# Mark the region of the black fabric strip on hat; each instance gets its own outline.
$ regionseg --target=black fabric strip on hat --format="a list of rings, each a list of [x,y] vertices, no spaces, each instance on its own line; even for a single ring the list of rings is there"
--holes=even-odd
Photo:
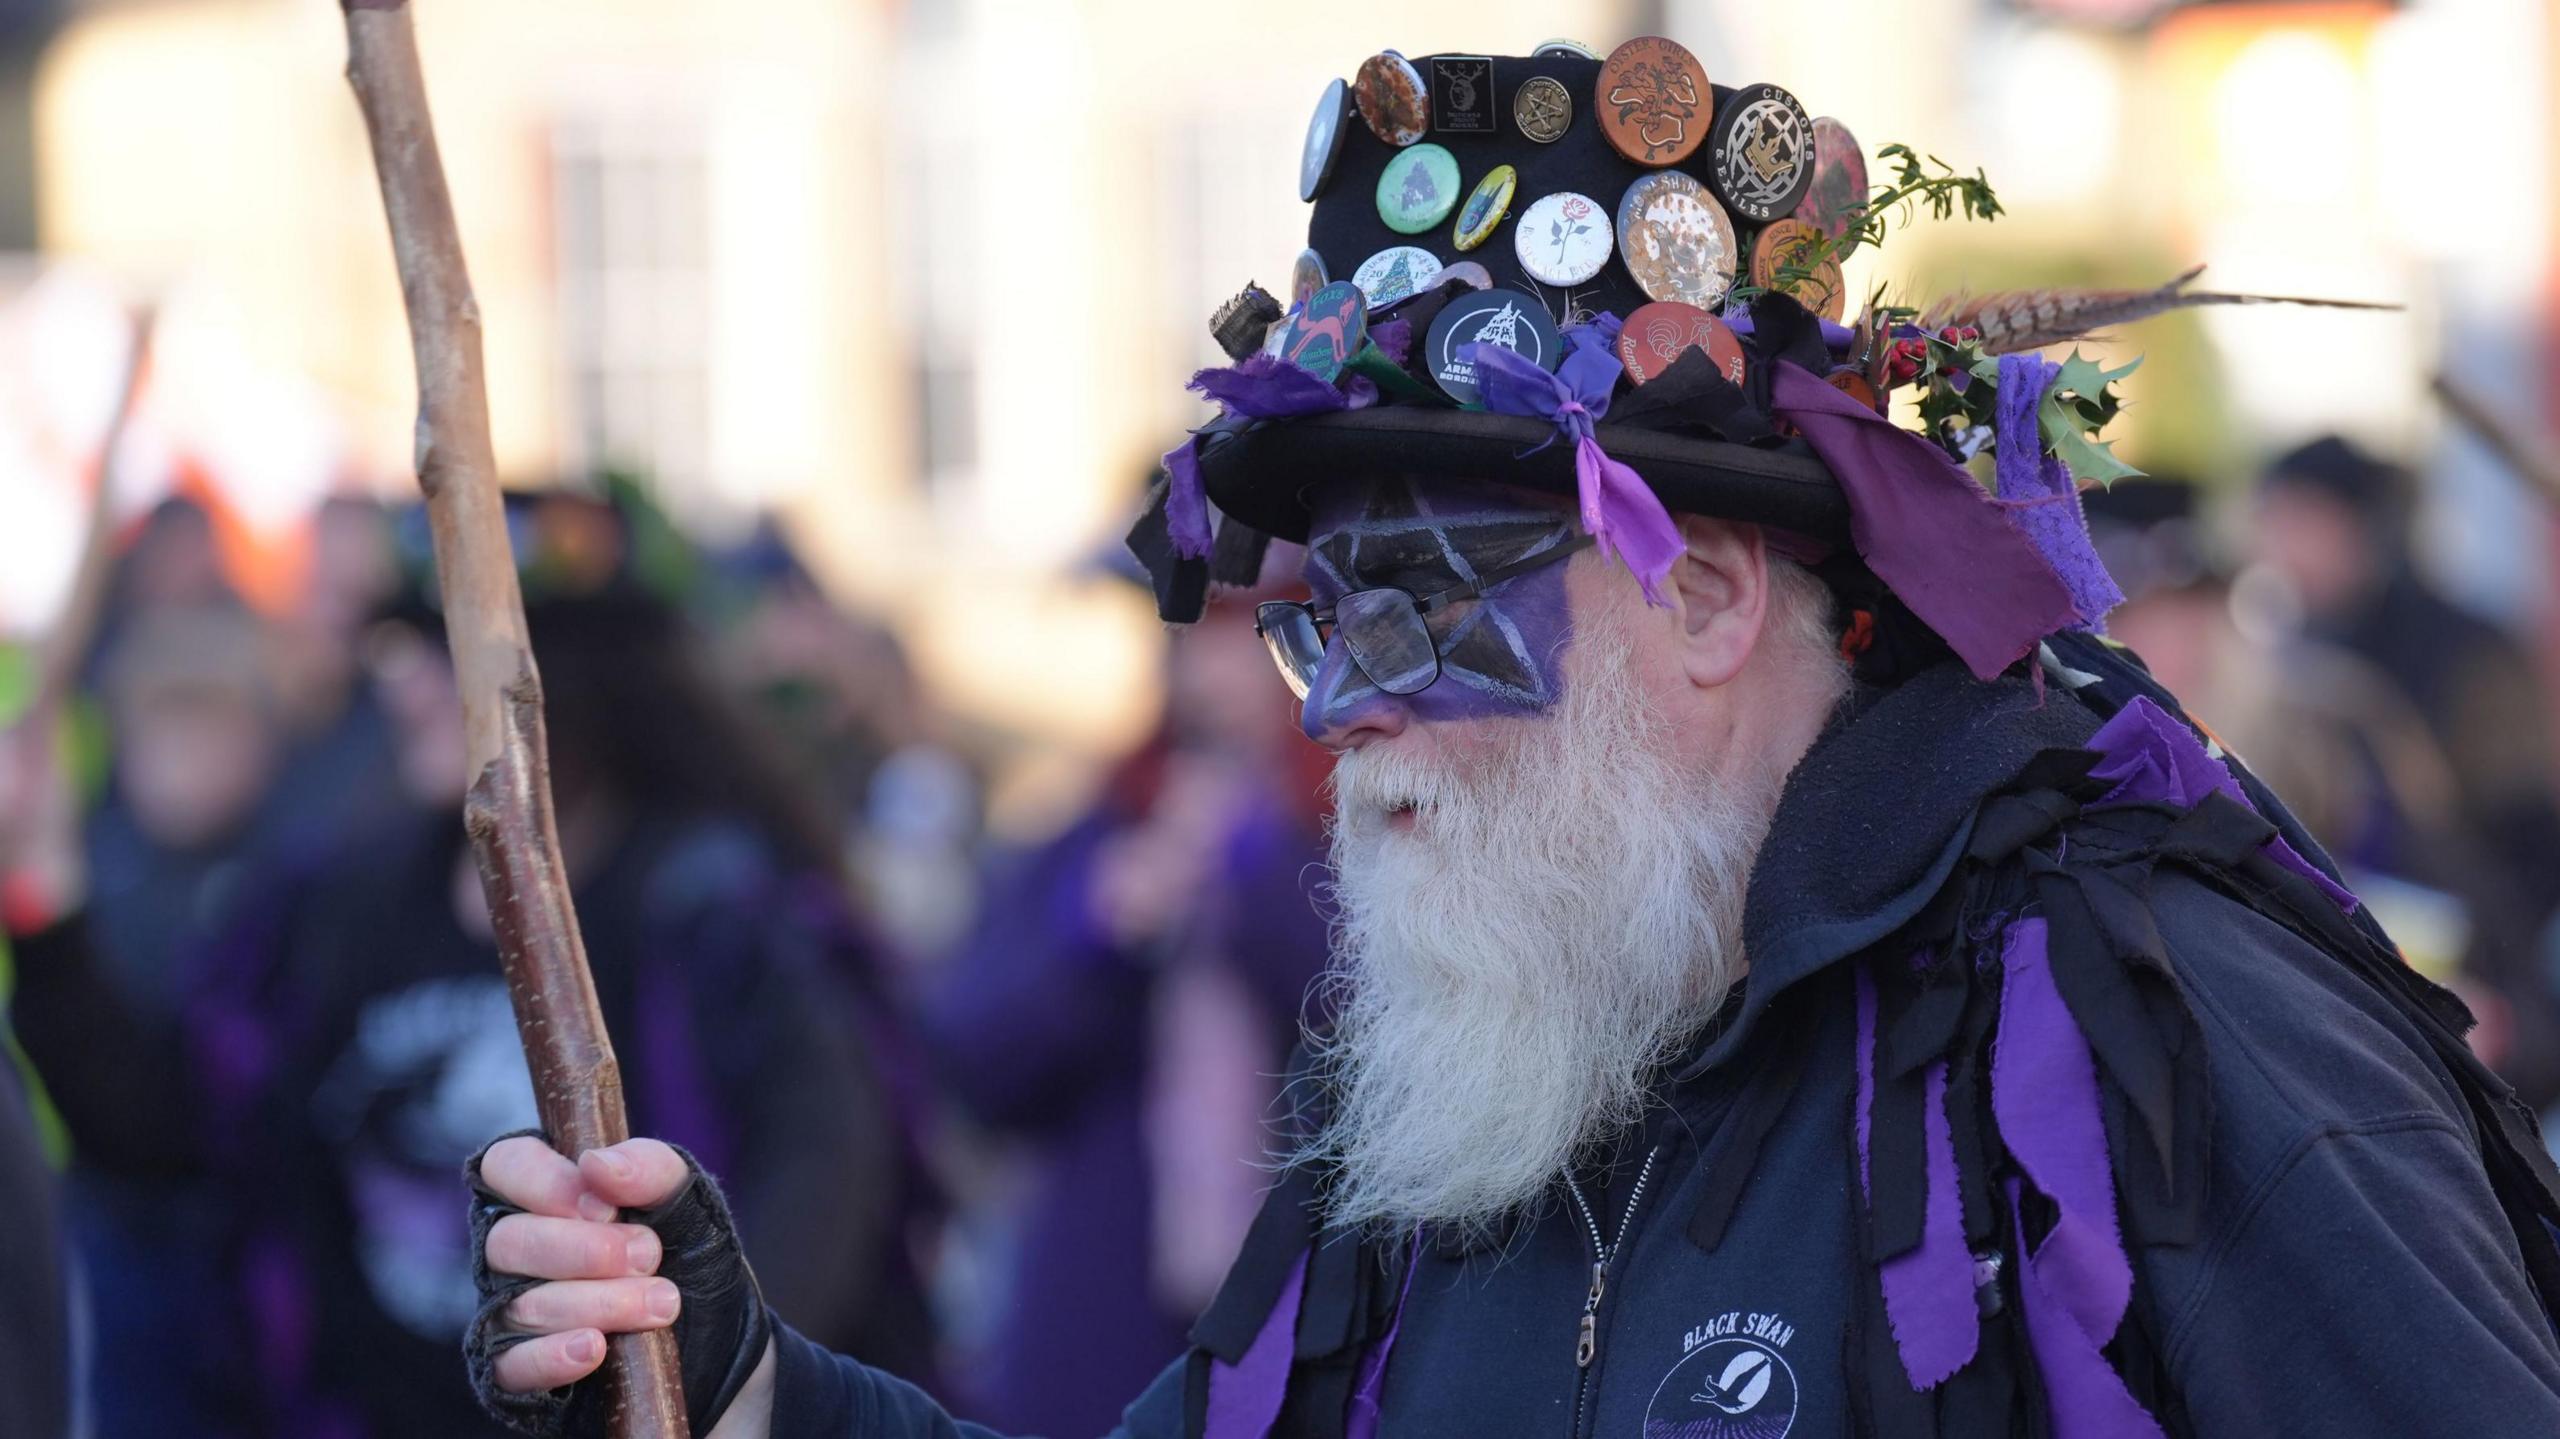
[[[1126,536],[1126,546],[1148,572],[1159,615],[1166,623],[1185,624],[1196,622],[1205,608],[1209,571],[1207,561],[1178,555],[1170,535],[1167,505],[1169,482],[1160,479],[1152,488],[1140,516]]]
[[[1778,436],[1763,407],[1755,406],[1747,392],[1723,374],[1704,350],[1693,347],[1681,353],[1659,376],[1613,400],[1608,418],[1610,424],[1668,433],[1696,433],[1737,443],[1752,444],[1776,441]]]
[[[1270,541],[1268,533],[1228,517],[1218,524],[1208,565],[1208,578],[1212,584],[1233,589],[1249,589],[1259,584]]]

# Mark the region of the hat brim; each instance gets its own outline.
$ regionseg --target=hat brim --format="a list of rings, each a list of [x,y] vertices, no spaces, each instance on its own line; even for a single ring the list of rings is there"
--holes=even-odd
[[[1320,485],[1418,475],[1438,475],[1513,484],[1566,496],[1577,494],[1575,447],[1546,422],[1518,416],[1411,406],[1381,406],[1273,421],[1222,421],[1201,431],[1197,451],[1203,486],[1222,513],[1280,538],[1303,542],[1308,535],[1310,494]],[[1670,510],[1778,527],[1836,546],[1849,541],[1849,505],[1838,480],[1800,439],[1767,448],[1700,439],[1637,426],[1602,424],[1595,431],[1603,451],[1641,474]]]

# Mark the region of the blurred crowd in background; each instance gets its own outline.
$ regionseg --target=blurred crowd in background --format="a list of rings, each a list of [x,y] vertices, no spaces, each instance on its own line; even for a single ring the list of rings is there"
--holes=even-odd
[[[2159,0],[1938,0],[1807,26],[1793,5],[1421,2],[1382,34],[1375,6],[1236,7],[863,0],[740,11],[673,0],[440,0],[420,27],[489,331],[498,441],[549,712],[563,842],[637,1129],[685,1144],[728,1181],[761,1282],[790,1322],[1009,1431],[1096,1434],[1177,1349],[1253,1214],[1264,1113],[1324,962],[1322,753],[1302,739],[1239,595],[1171,638],[1115,550],[1149,456],[1200,415],[1179,380],[1216,354],[1201,319],[1247,278],[1275,283],[1305,224],[1287,195],[1308,103],[1380,45],[1523,53],[1549,34],[1679,36],[1724,80],[1774,79],[1863,133],[1985,166],[2011,212],[1997,227],[1921,226],[1849,275],[1915,298],[2011,283],[2155,283],[2199,260],[2223,288],[2408,301],[2402,316],[2224,312],[2142,328],[2121,453],[2151,475],[2089,499],[2092,530],[2129,598],[2110,627],[2301,812],[2417,966],[2459,987],[2483,1021],[2473,1041],[2540,1108],[2560,1102],[2560,643],[2551,505],[2425,399],[2442,368],[2539,435],[2556,385],[2550,0],[2185,6]],[[76,908],[12,898],[0,1133],[61,1173],[85,1417],[99,1436],[481,1434],[456,1351],[473,1300],[457,1172],[489,1137],[533,1124],[533,1105],[460,824],[459,718],[408,458],[409,365],[373,186],[337,68],[336,8],[282,0],[0,4],[0,248],[0,458],[0,724],[37,692],[101,484],[113,564],[40,765],[54,812],[33,830],[86,879]],[[121,443],[101,449],[128,372],[142,379]],[[138,366],[130,316],[147,303],[159,322]]]

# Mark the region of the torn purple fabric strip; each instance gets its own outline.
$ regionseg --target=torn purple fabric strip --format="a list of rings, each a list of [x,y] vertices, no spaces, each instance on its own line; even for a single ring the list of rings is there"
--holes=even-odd
[[[2082,627],[2102,633],[2104,616],[2125,599],[2091,541],[2074,478],[2061,460],[2045,452],[2039,417],[2042,402],[2062,367],[2033,353],[2000,356],[1995,421],[1995,475],[2000,499],[2012,505],[2011,518],[2036,546],[2069,589]]]
[[[1282,1290],[1252,1343],[1234,1365],[1212,1357],[1203,1439],[1265,1439],[1285,1400],[1308,1258],[1302,1253],[1293,1263]]]
[[[1547,420],[1574,445],[1581,522],[1606,552],[1621,558],[1638,580],[1650,605],[1668,605],[1661,588],[1686,545],[1660,498],[1634,469],[1608,456],[1596,440],[1595,423],[1605,416],[1622,367],[1611,348],[1618,321],[1606,315],[1568,334],[1568,354],[1553,373],[1502,345],[1483,344],[1461,347],[1461,357],[1476,367],[1486,408],[1494,412]]]

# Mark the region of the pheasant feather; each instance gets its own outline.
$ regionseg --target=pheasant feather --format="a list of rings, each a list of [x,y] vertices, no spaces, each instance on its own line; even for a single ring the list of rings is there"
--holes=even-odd
[[[2097,331],[2180,309],[2212,305],[2282,304],[2361,310],[2399,310],[2397,304],[2191,290],[2187,288],[2203,271],[2201,265],[2156,288],[2144,290],[2110,290],[2063,287],[2011,291],[1982,296],[1960,296],[1940,303],[1920,323],[1933,333],[1951,325],[1978,329],[1982,352],[1993,355],[2030,350],[2089,337]]]

